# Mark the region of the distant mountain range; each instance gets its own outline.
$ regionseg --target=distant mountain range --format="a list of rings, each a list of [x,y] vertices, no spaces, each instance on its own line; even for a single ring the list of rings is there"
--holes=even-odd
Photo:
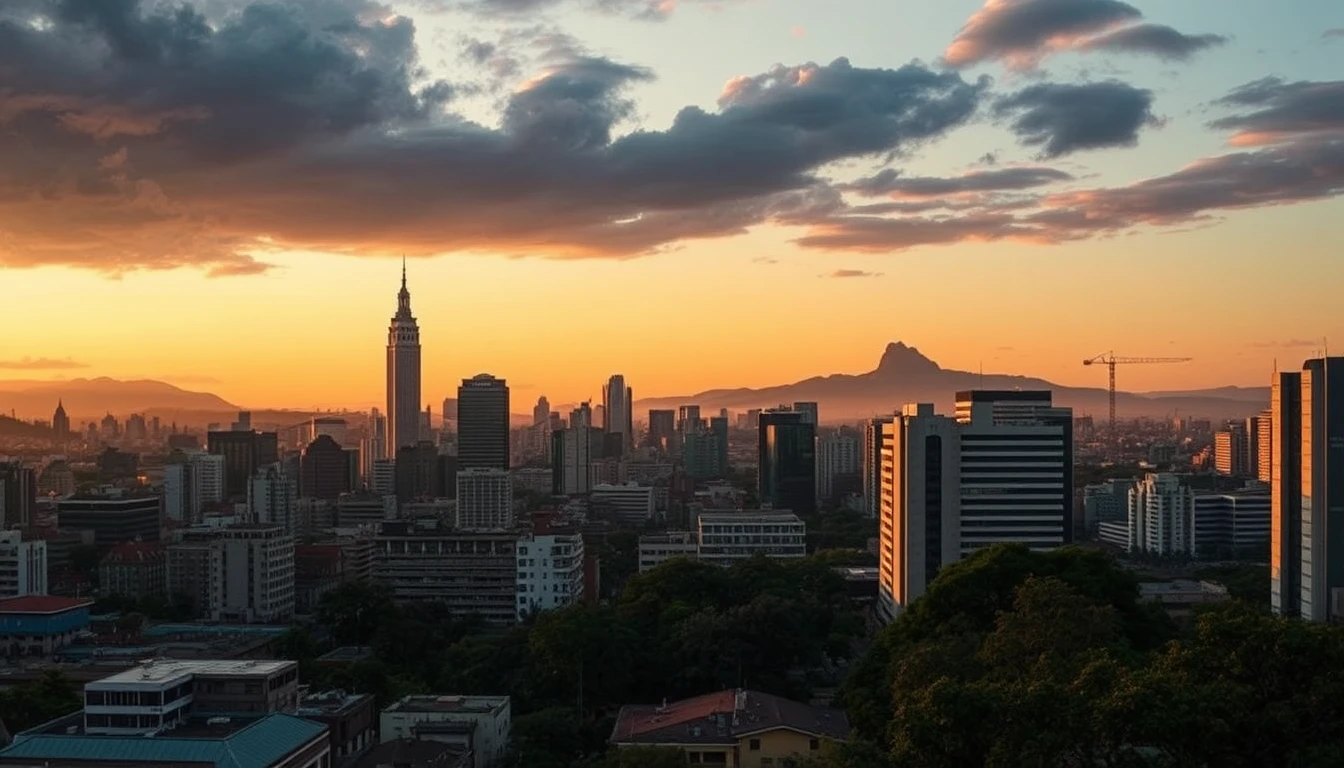
[[[932,402],[944,412],[951,413],[957,391],[972,389],[1048,389],[1054,393],[1054,404],[1073,408],[1076,415],[1090,414],[1101,420],[1108,414],[1108,391],[1104,388],[1063,387],[1042,379],[1014,375],[988,374],[944,369],[913,347],[896,341],[887,346],[875,369],[866,373],[819,376],[788,384],[757,389],[716,389],[685,396],[643,399],[635,402],[640,414],[651,408],[675,408],[684,404],[699,404],[704,415],[726,408],[734,411],[775,406],[800,401],[817,401],[822,422],[850,421],[893,412],[907,402]],[[1269,388],[1224,387],[1215,389],[1145,393],[1117,392],[1118,418],[1152,417],[1157,418],[1178,414],[1219,419],[1247,417],[1269,407]]]
[[[99,419],[109,412],[121,419],[132,412],[158,416],[171,421],[175,414],[222,413],[236,412],[238,408],[215,394],[185,390],[164,382],[152,380],[123,381],[104,377],[90,379],[75,379],[64,381],[0,381],[0,413],[13,413],[20,418],[50,419],[58,402],[62,403],[73,424]]]

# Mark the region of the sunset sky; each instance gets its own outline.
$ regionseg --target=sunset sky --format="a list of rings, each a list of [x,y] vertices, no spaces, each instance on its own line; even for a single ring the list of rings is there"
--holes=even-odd
[[[1037,375],[1065,384],[1104,386],[1104,371],[1079,365],[1093,354],[1194,357],[1192,364],[1127,368],[1124,390],[1267,384],[1272,366],[1297,367],[1328,338],[1344,350],[1344,79],[1344,4],[1336,0],[1134,0],[404,0],[194,0],[0,0],[0,323],[0,379],[157,378],[251,407],[366,406],[382,402],[387,323],[395,308],[403,252],[422,338],[425,400],[436,404],[464,378],[485,371],[509,379],[517,412],[544,393],[556,404],[594,396],[610,373],[623,372],[639,397],[782,383],[817,374],[871,370],[888,341],[904,340],[948,368]]]

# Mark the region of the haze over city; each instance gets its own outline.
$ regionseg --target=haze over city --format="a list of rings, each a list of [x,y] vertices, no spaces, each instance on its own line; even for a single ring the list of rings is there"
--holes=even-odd
[[[1293,14],[1261,2],[939,2],[490,2],[201,2],[171,13],[158,3],[21,1],[0,8],[0,266],[5,267],[0,322],[26,331],[0,339],[0,379],[156,378],[254,407],[370,406],[382,398],[381,343],[405,253],[423,340],[426,402],[450,394],[460,379],[484,371],[507,377],[518,398],[592,399],[609,371],[622,370],[645,396],[677,396],[711,388],[784,384],[811,376],[871,370],[889,341],[911,343],[946,368],[1022,374],[1074,386],[1104,386],[1100,373],[1077,364],[1096,353],[1194,357],[1189,365],[1132,368],[1122,384],[1129,391],[1265,385],[1274,366],[1293,367],[1344,334],[1344,316],[1331,310],[1344,268],[1337,256],[1344,171],[1338,62],[1344,51],[1344,6],[1323,0],[1293,4]]]

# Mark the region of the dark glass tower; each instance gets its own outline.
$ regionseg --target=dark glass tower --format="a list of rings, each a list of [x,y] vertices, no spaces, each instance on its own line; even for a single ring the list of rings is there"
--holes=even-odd
[[[498,379],[488,374],[481,374],[463,381],[458,391],[458,470],[477,468],[509,469],[509,437],[510,425],[509,392],[505,379]]]
[[[815,459],[815,427],[805,413],[788,410],[771,410],[761,414],[758,430],[759,440],[758,486],[760,502],[770,504],[774,509],[789,510],[799,515],[815,513],[816,508]]]

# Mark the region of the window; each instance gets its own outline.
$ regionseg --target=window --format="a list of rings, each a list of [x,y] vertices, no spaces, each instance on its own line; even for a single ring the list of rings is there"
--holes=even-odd
[[[753,738],[749,740],[749,750],[754,751],[759,751],[761,747],[760,738]]]
[[[819,739],[813,738],[809,740],[809,750],[816,751],[820,749],[820,744]]]

